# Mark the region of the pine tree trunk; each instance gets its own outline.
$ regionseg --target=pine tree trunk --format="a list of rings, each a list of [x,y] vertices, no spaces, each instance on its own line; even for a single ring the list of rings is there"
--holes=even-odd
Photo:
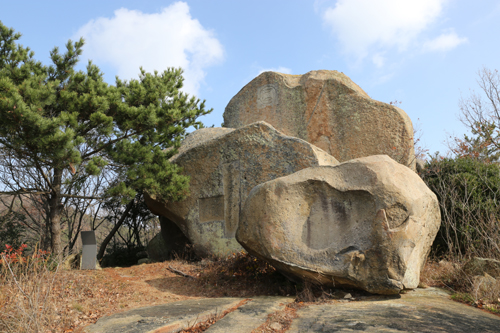
[[[50,195],[49,204],[49,218],[48,220],[50,228],[51,238],[51,252],[58,257],[61,257],[62,253],[61,228],[61,217],[62,213],[61,194],[62,169],[54,169],[54,172],[52,182],[52,187],[53,189]]]

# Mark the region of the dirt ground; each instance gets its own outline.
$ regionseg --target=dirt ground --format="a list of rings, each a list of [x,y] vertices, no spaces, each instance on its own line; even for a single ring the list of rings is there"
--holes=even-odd
[[[302,297],[305,289],[288,281],[267,264],[244,254],[233,254],[232,257],[217,261],[204,260],[196,262],[189,262],[181,260],[175,260],[158,263],[145,264],[122,268],[105,268],[101,270],[62,270],[57,273],[50,304],[57,314],[55,332],[82,332],[83,327],[96,322],[100,317],[140,307],[150,306],[196,298],[227,297],[240,297],[244,298],[262,295],[273,295]],[[444,287],[436,282],[427,271],[435,266],[427,265],[424,271],[424,279],[428,285]],[[295,309],[289,309],[280,315],[284,327],[291,318]],[[308,298],[317,300],[318,295],[312,295]],[[269,331],[263,328],[262,332]]]
[[[162,262],[122,268],[105,268],[101,270],[89,271],[61,271],[59,278],[60,282],[56,287],[55,297],[61,301],[60,306],[61,318],[65,317],[63,328],[65,332],[77,332],[82,330],[74,330],[95,322],[98,318],[118,312],[135,308],[163,304],[192,298],[217,297],[213,287],[208,285],[204,287],[190,278],[181,276],[168,269],[168,265],[187,273],[198,274],[199,266],[191,264],[175,262]]]
[[[158,263],[145,264],[122,268],[105,268],[101,270],[88,271],[73,270],[59,272],[53,294],[59,315],[59,323],[61,332],[81,332],[82,327],[96,322],[98,318],[134,308],[157,305],[166,303],[195,298],[226,297],[245,297],[261,295],[295,295],[295,286],[285,280],[273,269],[261,263],[253,262],[254,259],[236,254],[237,259],[227,263],[207,261],[191,262],[175,260]],[[184,273],[193,277],[182,276],[179,272]]]

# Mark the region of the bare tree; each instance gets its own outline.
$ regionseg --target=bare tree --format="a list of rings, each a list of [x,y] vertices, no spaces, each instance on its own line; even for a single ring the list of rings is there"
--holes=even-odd
[[[500,157],[500,74],[498,70],[491,70],[483,67],[478,73],[478,77],[477,82],[481,90],[479,93],[471,89],[470,96],[466,98],[462,97],[459,101],[460,114],[459,119],[470,131],[471,135],[466,135],[462,138],[453,138],[449,146],[450,150],[458,156],[466,156],[476,158],[488,163],[497,162]]]

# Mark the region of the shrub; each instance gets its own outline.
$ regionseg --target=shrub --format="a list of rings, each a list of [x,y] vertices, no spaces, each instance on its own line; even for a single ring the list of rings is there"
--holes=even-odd
[[[221,258],[214,257],[210,259],[204,259],[199,264],[201,269],[198,273],[198,282],[205,286],[218,286],[223,292],[223,294],[212,294],[210,297],[230,296],[235,297],[245,297],[249,295],[285,295],[294,293],[295,289],[293,284],[268,263],[245,252],[241,251]]]
[[[452,292],[452,299],[480,308],[488,310],[495,313],[500,314],[500,279],[495,280],[490,276],[477,276],[464,267],[465,262],[461,262],[457,261],[453,262],[444,260],[438,262],[430,260],[426,263],[421,275],[422,282],[426,285],[448,289]]]
[[[56,320],[56,312],[55,307],[50,298],[56,273],[59,266],[53,257],[47,252],[35,249],[31,255],[26,255],[24,252],[28,245],[24,244],[16,249],[8,245],[0,255],[0,332],[43,332],[50,331]]]
[[[26,219],[24,215],[14,212],[9,212],[1,215],[0,218],[0,249],[5,247],[5,245],[10,245],[15,247],[19,247],[22,242],[21,240],[24,230],[20,222],[22,222]]]
[[[442,221],[441,226],[433,246],[433,251],[437,256],[448,255],[458,259],[469,258],[473,256],[500,258],[500,234],[499,225],[500,207],[498,201],[500,197],[500,167],[496,164],[487,164],[476,159],[468,158],[442,158],[435,156],[421,173],[423,179],[429,187],[437,196],[439,201]]]

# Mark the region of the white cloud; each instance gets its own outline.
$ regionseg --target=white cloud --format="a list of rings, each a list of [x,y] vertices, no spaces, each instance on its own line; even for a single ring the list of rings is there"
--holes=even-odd
[[[93,60],[98,64],[107,63],[115,68],[118,76],[122,79],[138,78],[140,65],[149,72],[156,70],[160,73],[170,67],[182,67],[184,71],[184,85],[183,90],[191,94],[197,95],[200,84],[206,75],[205,68],[215,64],[223,60],[224,54],[223,47],[211,31],[204,28],[198,20],[192,18],[189,11],[189,6],[184,2],[177,2],[156,13],[149,14],[123,8],[116,10],[112,18],[100,18],[90,21],[78,30],[74,37],[84,36],[86,42],[83,55]]]
[[[334,6],[324,10],[322,18],[325,24],[339,40],[344,52],[348,55],[355,57],[357,61],[362,60],[370,54],[377,54],[371,58],[375,66],[383,66],[384,60],[380,54],[394,47],[399,51],[405,51],[419,43],[419,35],[440,17],[444,6],[449,0],[338,0]]]
[[[383,67],[383,66],[385,62],[385,58],[381,55],[383,54],[377,53],[372,57],[372,61],[378,68]]]
[[[273,68],[263,69],[258,72],[257,76],[264,72],[269,71],[277,72],[285,74],[292,74],[292,70],[288,68],[280,66],[281,67]]]
[[[454,48],[463,43],[467,42],[467,38],[460,38],[455,32],[451,31],[447,33],[444,33],[437,37],[424,43],[423,48],[424,51],[428,51],[433,52],[431,51],[445,52],[450,50]]]

